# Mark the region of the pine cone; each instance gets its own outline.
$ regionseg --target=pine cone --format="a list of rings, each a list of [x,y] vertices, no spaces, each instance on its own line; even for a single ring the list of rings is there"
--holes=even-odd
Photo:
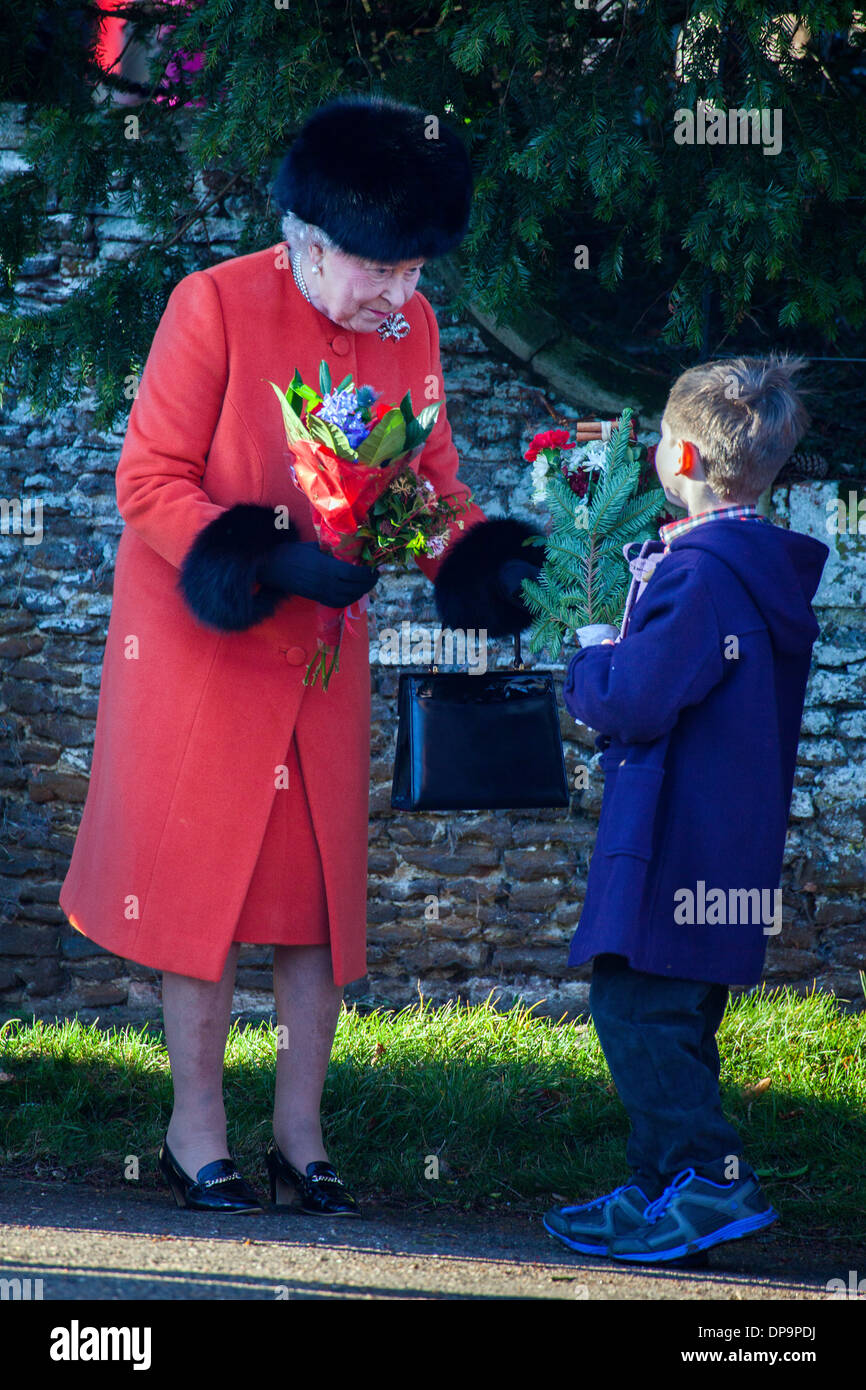
[[[816,452],[795,451],[781,471],[780,479],[795,477],[821,479],[826,478],[829,472],[829,462],[824,455]]]

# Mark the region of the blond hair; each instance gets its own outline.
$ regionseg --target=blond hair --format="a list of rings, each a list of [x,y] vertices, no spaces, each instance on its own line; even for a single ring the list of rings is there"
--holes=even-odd
[[[706,479],[719,498],[732,502],[754,502],[769,487],[805,432],[810,419],[791,378],[806,364],[803,358],[771,355],[767,358],[747,357],[714,360],[689,369],[675,381],[662,417],[673,439],[690,441],[699,448]]]

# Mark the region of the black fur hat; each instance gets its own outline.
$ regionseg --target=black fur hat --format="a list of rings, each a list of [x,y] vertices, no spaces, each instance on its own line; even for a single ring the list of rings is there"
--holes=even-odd
[[[459,136],[442,121],[421,109],[383,96],[352,96],[336,99],[318,108],[306,122],[283,159],[271,191],[277,206],[324,230],[345,253],[389,263],[444,255],[458,245],[468,228],[473,182],[469,156]]]

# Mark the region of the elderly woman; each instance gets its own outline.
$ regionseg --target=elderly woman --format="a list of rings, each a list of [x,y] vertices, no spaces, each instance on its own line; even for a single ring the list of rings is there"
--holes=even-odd
[[[319,1215],[355,1215],[359,1208],[328,1159],[320,1123],[320,1103],[344,986],[365,974],[366,884],[370,740],[370,684],[366,615],[349,625],[328,691],[302,683],[316,641],[318,604],[346,608],[372,588],[377,572],[343,562],[318,549],[310,505],[293,481],[280,412],[269,381],[285,385],[297,367],[306,382],[317,382],[320,359],[398,402],[409,389],[416,404],[444,396],[436,319],[417,285],[423,263],[456,247],[468,225],[472,186],[468,157],[458,136],[442,126],[432,139],[427,113],[383,98],[346,98],[315,111],[282,161],[274,188],[288,241],[191,273],[175,285],[156,332],[129,419],[116,477],[118,508],[126,524],[119,541],[88,795],[60,903],[74,929],[119,955],[163,972],[163,1008],[175,1103],[158,1162],[180,1206],[233,1212],[261,1210],[259,1199],[230,1159],[221,1090],[239,943],[273,944],[278,1038],[273,1136],[266,1155],[273,1201]],[[519,580],[532,570],[521,544],[532,528],[514,519],[487,521],[472,503],[443,558],[418,561],[435,584],[444,621],[501,633],[526,624]],[[444,406],[415,468],[441,493],[467,498]],[[280,530],[273,509],[285,506],[291,525]]]

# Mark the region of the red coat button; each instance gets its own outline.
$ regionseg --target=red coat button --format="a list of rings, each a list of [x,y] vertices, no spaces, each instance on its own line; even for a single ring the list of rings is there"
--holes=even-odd
[[[341,356],[347,355],[351,347],[348,338],[344,335],[338,333],[331,341],[331,346],[334,352]]]
[[[307,654],[305,648],[298,646],[292,646],[285,651],[285,657],[288,664],[295,666],[301,665],[306,659]]]

